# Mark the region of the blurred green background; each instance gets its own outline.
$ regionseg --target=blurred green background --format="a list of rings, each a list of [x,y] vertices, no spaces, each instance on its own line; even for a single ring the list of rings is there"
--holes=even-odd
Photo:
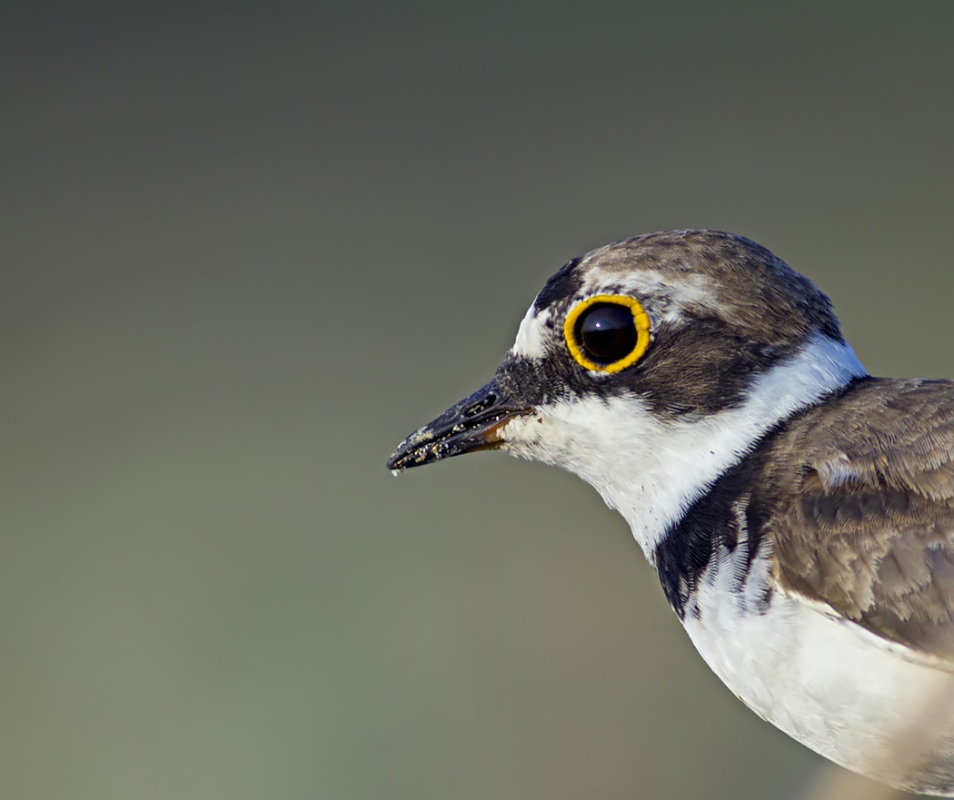
[[[0,798],[94,800],[305,798],[800,798],[824,763],[746,711],[696,657],[624,524],[583,483],[560,472],[491,453],[391,478],[383,463],[399,439],[489,378],[543,280],[568,258],[607,241],[659,228],[721,227],[756,238],[829,291],[859,354],[874,374],[951,376],[952,219],[954,215],[954,4],[947,2],[584,4],[187,3],[55,5],[7,0],[0,25],[0,90],[3,416],[0,425]]]

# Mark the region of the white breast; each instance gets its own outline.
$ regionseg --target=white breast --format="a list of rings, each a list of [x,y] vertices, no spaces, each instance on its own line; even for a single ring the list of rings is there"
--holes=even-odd
[[[776,592],[767,610],[753,611],[752,597],[739,596],[730,558],[711,568],[697,597],[697,616],[687,615],[684,626],[700,654],[719,677],[752,710],[810,748],[849,769],[910,789],[954,792],[954,674],[905,657],[900,647],[893,652],[857,625],[835,618],[834,613]],[[764,558],[753,569],[747,591],[752,593],[770,579]]]

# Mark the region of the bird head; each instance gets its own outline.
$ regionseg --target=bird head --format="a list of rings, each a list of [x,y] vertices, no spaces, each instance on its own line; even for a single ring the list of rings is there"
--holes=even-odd
[[[743,237],[716,231],[694,230],[646,234],[598,248],[562,266],[546,283],[523,318],[511,349],[490,381],[404,440],[387,464],[394,472],[479,450],[496,449],[570,470],[594,486],[609,505],[622,511],[646,551],[701,491],[779,421],[866,373],[843,338],[829,298],[766,249]]]

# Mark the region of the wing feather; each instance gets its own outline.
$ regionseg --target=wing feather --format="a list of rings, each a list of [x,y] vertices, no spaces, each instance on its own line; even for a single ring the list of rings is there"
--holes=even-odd
[[[768,526],[775,562],[775,577],[781,589],[825,604],[885,640],[954,662],[954,382],[867,379],[837,398],[791,422],[785,434],[775,439],[766,466],[768,491],[776,498]]]

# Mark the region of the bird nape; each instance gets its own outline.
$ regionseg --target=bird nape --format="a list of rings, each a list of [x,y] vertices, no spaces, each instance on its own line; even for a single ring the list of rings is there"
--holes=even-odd
[[[395,472],[477,450],[496,449],[564,468],[586,480],[623,516],[659,577],[667,598],[702,657],[744,703],[794,738],[840,765],[903,789],[954,797],[954,384],[948,381],[879,379],[868,375],[843,337],[829,298],[760,244],[720,231],[688,230],[641,235],[597,249],[567,263],[548,280],[521,323],[513,346],[489,383],[402,442],[387,464]]]

